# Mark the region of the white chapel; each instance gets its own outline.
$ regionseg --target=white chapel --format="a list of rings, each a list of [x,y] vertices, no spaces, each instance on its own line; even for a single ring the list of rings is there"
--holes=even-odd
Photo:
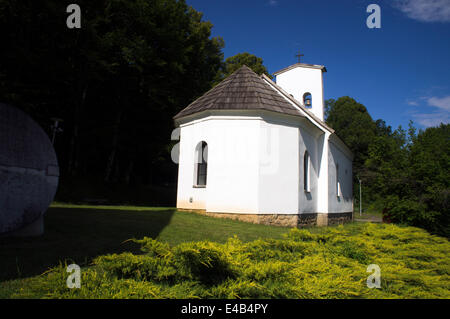
[[[207,215],[236,219],[257,223],[298,227],[309,225],[326,225],[340,223],[351,220],[353,209],[352,186],[352,152],[324,121],[323,75],[326,71],[325,66],[297,63],[274,73],[276,82],[265,75],[259,76],[246,66],[242,67],[173,117],[180,134],[177,197],[177,208],[201,212]]]

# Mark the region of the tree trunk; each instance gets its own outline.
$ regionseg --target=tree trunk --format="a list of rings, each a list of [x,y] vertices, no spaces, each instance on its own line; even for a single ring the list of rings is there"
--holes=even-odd
[[[74,126],[70,144],[69,158],[68,173],[73,176],[75,174],[78,167],[79,151],[79,118],[80,112],[84,106],[86,99],[88,85],[86,84],[82,92],[81,100],[79,104],[75,104],[74,117]]]
[[[129,185],[132,171],[133,170],[134,162],[133,160],[130,160],[128,167],[125,174],[125,181],[126,185]]]
[[[111,175],[115,162],[117,152],[119,136],[121,119],[122,119],[122,115],[123,111],[121,109],[117,114],[116,121],[114,127],[113,137],[112,144],[112,149],[107,161],[105,173],[105,182],[106,182],[110,181],[111,177]]]

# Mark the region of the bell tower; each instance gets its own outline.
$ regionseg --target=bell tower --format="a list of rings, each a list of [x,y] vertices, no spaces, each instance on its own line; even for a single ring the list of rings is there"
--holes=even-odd
[[[323,74],[326,70],[325,66],[308,64],[299,62],[274,73],[276,77],[276,83],[288,93],[294,97],[298,101],[307,109],[311,111],[318,118],[323,121],[324,119],[324,106],[323,83]],[[300,54],[298,55],[300,59]]]

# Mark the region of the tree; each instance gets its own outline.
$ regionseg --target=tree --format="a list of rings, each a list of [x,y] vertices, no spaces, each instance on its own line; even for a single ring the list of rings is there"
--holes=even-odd
[[[347,144],[354,154],[354,161],[355,173],[357,174],[363,169],[364,163],[367,158],[369,146],[376,134],[376,126],[365,106],[357,102],[352,98],[347,96],[339,98],[337,101],[331,100],[327,100],[327,115],[326,122],[335,130],[337,135]]]
[[[88,184],[104,180],[111,184],[153,184],[174,183],[176,176],[176,165],[172,163],[167,148],[175,114],[212,86],[223,63],[223,39],[211,37],[212,23],[202,20],[202,15],[181,0],[146,0],[78,1],[82,11],[81,29],[68,29],[65,24],[67,15],[66,8],[70,1],[49,0],[44,2],[0,0],[0,28],[2,43],[0,54],[0,100],[25,110],[45,128],[50,127],[50,117],[64,118],[64,132],[57,140],[56,149],[61,169],[61,188],[79,179],[83,189]],[[66,193],[75,196],[76,190]]]
[[[334,99],[328,99],[324,101],[324,119],[326,122],[329,115],[331,109],[336,102],[336,100]]]
[[[400,222],[419,227],[425,228],[431,232],[450,237],[450,207],[449,203],[450,187],[450,124],[442,124],[438,127],[431,127],[419,132],[418,134],[410,137],[411,142],[408,148],[408,163],[405,168],[408,177],[403,186],[409,191],[395,192],[387,198],[387,206],[389,209],[389,216],[396,222]],[[410,127],[410,131],[413,135],[415,133]]]
[[[242,66],[245,65],[252,69],[257,75],[265,74],[272,79],[273,77],[269,73],[266,68],[263,64],[263,59],[252,54],[246,52],[240,53],[226,59],[224,64],[223,71],[223,78],[226,77],[234,72]]]
[[[336,100],[327,100],[326,105],[327,123],[335,129],[337,135],[341,137],[354,153],[354,174],[363,180],[363,194],[365,202],[374,208],[382,210],[386,209],[387,215],[392,221],[424,228],[431,232],[450,237],[450,212],[449,205],[450,183],[450,124],[442,124],[438,127],[432,127],[418,133],[411,121],[408,130],[404,130],[401,126],[394,131],[381,119],[373,121],[365,107],[350,97],[342,97]]]
[[[373,202],[378,201],[382,209],[384,204],[383,200],[387,196],[394,193],[398,194],[407,193],[409,188],[405,187],[409,179],[406,168],[408,165],[407,161],[408,157],[407,141],[405,131],[400,127],[396,130],[392,132],[391,127],[386,127],[384,121],[376,120],[377,129],[377,133],[369,145],[367,157],[366,161],[364,162],[363,175],[365,178],[366,189],[369,196],[366,195],[366,198]]]

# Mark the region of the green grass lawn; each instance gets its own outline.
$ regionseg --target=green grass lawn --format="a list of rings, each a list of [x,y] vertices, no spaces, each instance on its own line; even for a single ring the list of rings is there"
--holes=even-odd
[[[10,279],[24,278],[41,274],[62,261],[74,262],[81,266],[89,264],[94,257],[105,254],[129,251],[139,253],[139,245],[126,241],[132,238],[141,238],[145,236],[163,241],[173,245],[188,241],[210,240],[223,243],[230,237],[236,234],[244,241],[249,241],[259,238],[281,238],[281,234],[287,232],[287,228],[250,224],[242,222],[208,217],[186,212],[179,212],[172,208],[157,208],[122,206],[86,206],[63,204],[53,204],[45,216],[45,233],[42,237],[24,238],[0,238],[0,282]]]
[[[46,216],[46,231],[44,236],[33,238],[0,238],[1,277],[0,282],[0,298],[450,298],[450,245],[447,239],[432,235],[418,228],[368,223],[351,223],[344,226],[313,228],[302,230],[252,224],[177,211],[172,208],[102,207],[65,205],[59,204],[51,207]],[[65,265],[74,262],[82,266],[82,289],[68,289],[66,285],[67,274]],[[378,264],[381,269],[381,289],[367,289],[368,264]],[[138,241],[129,241],[130,238],[145,239]]]

